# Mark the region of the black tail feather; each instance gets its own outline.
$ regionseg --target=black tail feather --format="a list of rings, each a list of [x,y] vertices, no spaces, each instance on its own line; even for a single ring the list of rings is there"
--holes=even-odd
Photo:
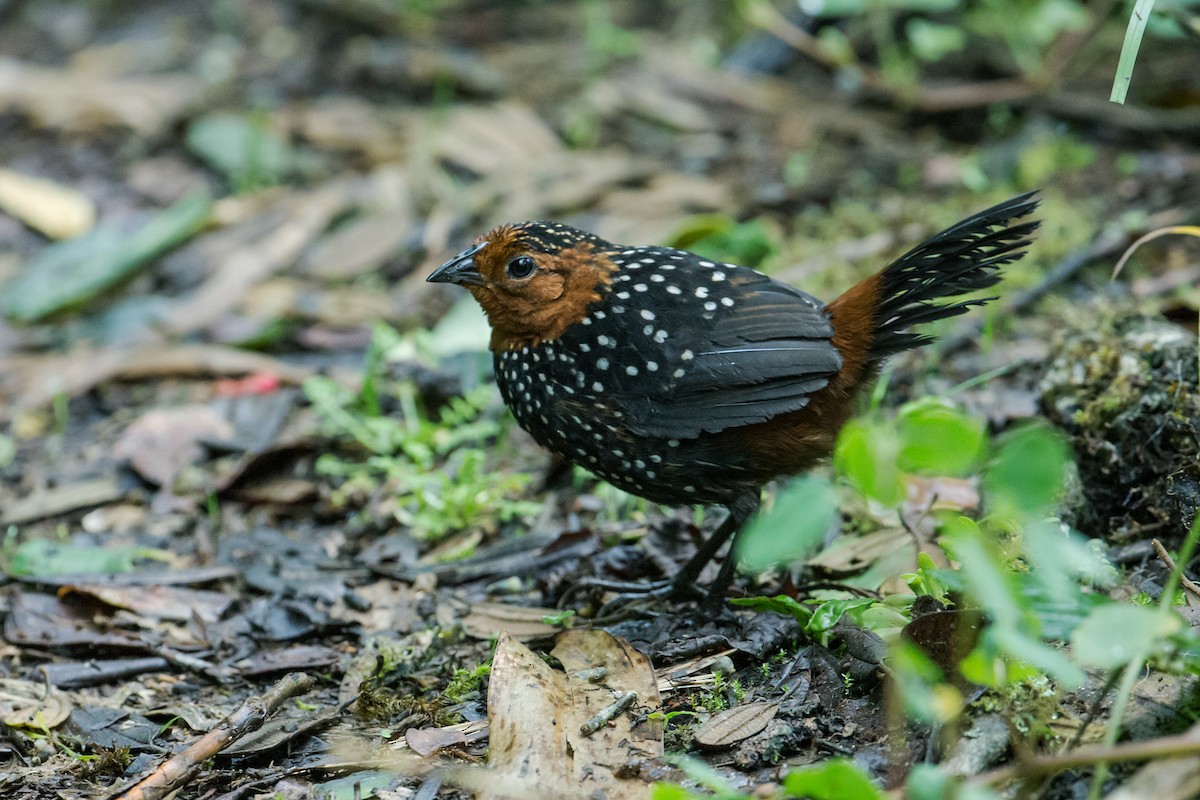
[[[1008,226],[1011,221],[1029,215],[1037,206],[1036,192],[1029,192],[980,212],[930,238],[893,262],[880,275],[882,298],[877,317],[875,338],[870,351],[870,359],[875,360],[931,342],[932,336],[907,332],[910,326],[955,316],[995,298],[982,298],[942,304],[933,301],[959,296],[995,285],[1000,279],[999,268],[1022,257],[1033,233],[1041,223],[1034,221]]]

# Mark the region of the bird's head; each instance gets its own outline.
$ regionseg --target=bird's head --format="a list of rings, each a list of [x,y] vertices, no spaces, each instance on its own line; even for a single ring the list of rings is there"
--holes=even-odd
[[[442,265],[426,279],[431,282],[453,283],[466,287],[481,305],[492,326],[492,350],[512,349],[558,338],[568,327],[586,316],[588,306],[601,299],[617,266],[606,256],[613,246],[594,235],[554,222],[528,222],[497,227],[475,240],[473,245]]]

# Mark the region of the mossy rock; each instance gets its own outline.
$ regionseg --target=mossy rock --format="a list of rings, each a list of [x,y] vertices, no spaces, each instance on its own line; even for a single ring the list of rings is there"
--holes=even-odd
[[[1069,434],[1078,466],[1080,489],[1068,503],[1068,520],[1083,533],[1122,541],[1152,532],[1159,538],[1178,539],[1193,524],[1200,501],[1200,376],[1198,372],[1198,347],[1195,335],[1167,322],[1139,317],[1125,317],[1067,333],[1056,350],[1041,386],[1041,404],[1047,416]]]

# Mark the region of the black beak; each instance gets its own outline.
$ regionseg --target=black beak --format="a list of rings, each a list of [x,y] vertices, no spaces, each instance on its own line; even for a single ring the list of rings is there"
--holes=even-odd
[[[484,241],[471,247],[459,254],[442,265],[427,277],[428,282],[452,283],[463,286],[470,285],[482,286],[486,284],[474,264],[474,256],[488,244]]]

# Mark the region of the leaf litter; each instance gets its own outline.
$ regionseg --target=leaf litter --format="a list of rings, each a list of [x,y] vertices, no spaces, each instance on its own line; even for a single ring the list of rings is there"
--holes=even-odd
[[[779,766],[851,751],[877,773],[924,758],[929,737],[919,730],[897,746],[881,703],[878,648],[842,594],[902,586],[936,554],[934,513],[977,514],[981,499],[973,481],[955,476],[907,477],[899,515],[872,507],[846,515],[857,525],[790,573],[762,573],[761,590],[787,595],[811,579],[821,613],[783,608],[699,621],[677,611],[596,624],[602,593],[557,607],[581,576],[633,579],[668,576],[709,523],[618,496],[546,461],[491,401],[478,409],[488,431],[469,459],[436,438],[441,408],[487,380],[479,317],[423,276],[475,230],[518,218],[559,217],[620,241],[662,242],[700,227],[693,215],[716,213],[721,231],[763,215],[809,237],[770,247],[764,267],[804,283],[848,285],[848,274],[934,226],[930,189],[972,180],[972,155],[933,164],[946,140],[914,141],[909,118],[859,105],[812,79],[735,75],[640,31],[646,45],[623,56],[578,48],[562,58],[564,35],[507,36],[516,21],[450,8],[472,47],[417,46],[405,10],[331,4],[320,21],[300,10],[295,29],[250,16],[237,33],[208,30],[172,47],[141,47],[137,24],[99,10],[82,19],[89,45],[64,67],[13,58],[0,63],[0,91],[13,173],[36,181],[1,184],[4,299],[10,322],[0,323],[0,435],[13,446],[0,465],[0,517],[7,534],[4,693],[15,704],[0,789],[16,797],[89,796],[148,778],[164,793],[186,774],[185,797],[284,791],[417,791],[423,796],[535,794],[550,779],[568,795],[645,796],[650,781],[685,777],[661,757],[666,750],[699,753],[748,786],[779,779]],[[928,378],[920,355],[898,366],[898,400],[1015,360],[1042,360],[1059,323],[1052,312],[1014,332],[998,319],[989,354],[949,353]],[[415,481],[411,463],[474,491],[481,476],[522,474],[531,480],[488,504],[538,500],[508,519],[482,514],[435,543],[419,519],[434,491]],[[330,433],[296,389],[318,372],[343,385],[398,449],[377,453]],[[1019,374],[965,394],[997,428],[1031,414],[1038,387]],[[976,620],[929,608],[904,633],[949,667]],[[1154,673],[1136,691],[1131,725],[1153,736],[1180,705],[1186,683]],[[1138,274],[1135,291],[1171,294],[1166,317],[1189,320],[1189,263],[1173,249],[1168,272],[1153,284]],[[1186,462],[1162,479],[1167,499],[1105,513],[1148,525],[1169,521],[1190,473]],[[1055,708],[1063,737],[1089,734],[1097,682]],[[1148,168],[1125,175],[1126,195],[1150,183],[1169,206],[1186,207],[1187,186]],[[279,103],[211,102],[233,76],[262,81]],[[1104,195],[1114,176],[1097,165],[1064,179],[1069,196]],[[913,204],[878,190],[879,175],[902,174],[923,163]],[[401,331],[363,373],[362,356],[379,318]],[[373,458],[376,480],[318,470],[328,454],[348,463]],[[1010,739],[993,733],[985,756],[956,757],[968,774],[991,767]],[[1015,166],[1004,135],[983,158]],[[1064,381],[1047,385],[1043,402],[1065,408]],[[566,6],[514,11],[513,20],[566,11]],[[329,38],[330,62],[319,56],[314,25]],[[1087,394],[1073,402],[1102,410],[1113,404]],[[104,197],[93,229],[86,198]],[[1076,448],[1107,446],[1083,430]],[[256,57],[231,58],[231,40]],[[282,675],[303,669],[316,684]]]

